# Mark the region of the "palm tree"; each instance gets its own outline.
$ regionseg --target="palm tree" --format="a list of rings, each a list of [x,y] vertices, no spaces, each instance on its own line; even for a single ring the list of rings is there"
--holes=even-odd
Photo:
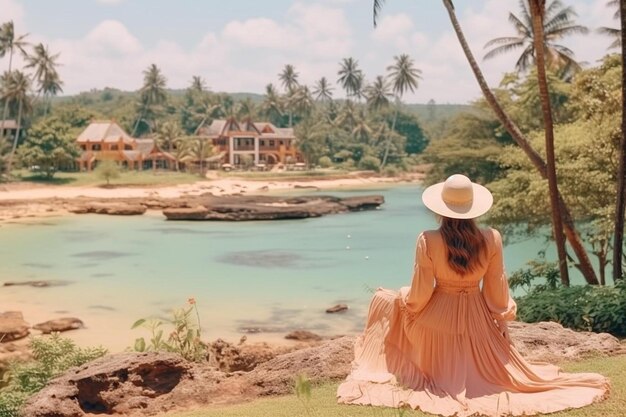
[[[377,76],[373,83],[365,87],[364,94],[368,106],[371,111],[376,111],[389,106],[390,100],[393,96],[391,92],[389,82],[382,76]]]
[[[622,264],[624,253],[623,238],[626,207],[626,66],[622,61],[622,129],[619,148],[619,160],[617,174],[617,196],[616,201],[615,224],[613,256],[613,279],[616,284],[618,280],[624,279]],[[626,1],[619,1],[620,7],[618,11],[620,16],[621,38],[621,45],[622,57],[626,57]]]
[[[548,49],[544,47],[545,43],[545,28],[551,25],[545,23],[550,7],[546,8],[545,0],[529,0],[532,25],[536,68],[544,123],[547,173],[551,205],[553,233],[557,249],[561,281],[565,286],[569,286],[569,275],[563,230],[556,170],[556,163],[554,145],[554,133],[552,112],[546,74],[547,61],[545,55]],[[555,5],[555,1],[550,6]]]
[[[421,71],[415,67],[412,59],[406,54],[394,57],[394,64],[387,67],[392,84],[393,91],[395,95],[396,110],[390,131],[394,133],[403,94],[409,91],[414,92],[418,85],[418,80],[421,79]],[[391,141],[391,135],[389,135],[385,148],[385,152],[381,164],[381,170],[386,165]]]
[[[285,93],[287,97],[286,103],[288,108],[289,118],[289,127],[291,127],[293,123],[293,113],[290,104],[292,96],[297,86],[299,85],[298,80],[299,73],[296,72],[294,67],[290,64],[287,64],[279,75],[279,79],[285,89]]]
[[[154,106],[159,106],[165,103],[167,97],[165,89],[166,87],[166,79],[162,74],[160,70],[155,64],[152,64],[143,72],[144,76],[144,83],[140,91],[140,99],[139,106],[140,114],[134,126],[132,135],[134,137],[141,121],[148,122],[145,117],[150,113],[154,113]],[[147,127],[150,127],[149,122]]]
[[[3,23],[0,27],[0,58],[3,58],[8,52],[9,58],[8,74],[10,75],[12,70],[12,62],[14,53],[16,48],[24,56],[28,56],[24,48],[27,44],[25,38],[29,35],[27,34],[15,37],[13,20]],[[4,125],[8,112],[8,102],[5,101],[3,110],[2,119],[0,122],[0,138],[3,138],[4,134]]]
[[[269,83],[265,88],[265,95],[264,99],[262,103],[260,112],[263,116],[268,118],[273,123],[278,124],[281,119],[283,115],[283,103],[278,92],[273,84]]]
[[[204,80],[201,76],[192,76],[192,81],[190,87],[189,87],[192,91],[196,91],[202,93],[206,91],[206,84]]]
[[[183,138],[179,137],[175,142],[173,151],[171,153],[174,158],[176,163],[176,171],[179,172],[180,170],[180,163],[187,161],[192,157],[190,154],[190,145],[191,141],[187,138]]]
[[[452,0],[442,0],[443,5],[446,10],[452,26],[472,71],[487,102],[499,120],[518,145],[526,154],[533,165],[543,178],[547,178],[547,170],[546,165],[539,153],[531,146],[528,140],[506,112],[488,85],[482,72],[471,50],[458,20]],[[598,280],[586,250],[574,223],[571,213],[563,198],[559,195],[560,206],[562,211],[565,232],[578,260],[577,265],[588,284],[598,285]],[[383,4],[386,0],[373,0],[373,17],[375,26]]]
[[[21,127],[22,118],[25,110],[30,112],[31,106],[28,95],[31,85],[30,78],[20,71],[14,71],[10,73],[6,73],[3,77],[5,84],[0,98],[7,103],[17,103],[18,107],[17,120],[17,128],[15,134],[11,151],[8,158],[7,167],[7,172],[10,173],[11,171],[13,159],[17,146]]]
[[[189,145],[188,149],[190,154],[195,160],[199,162],[200,166],[200,175],[203,176],[204,174],[204,164],[207,158],[213,154],[213,148],[208,138],[206,137],[193,137],[188,139]]]
[[[235,107],[236,109],[236,119],[241,120],[247,118],[253,119],[256,118],[257,110],[256,106],[249,96],[245,100],[239,101]]]
[[[368,144],[372,135],[372,130],[368,124],[366,119],[362,118],[357,124],[351,133],[352,137],[359,142],[364,144]]]
[[[332,91],[335,89],[330,86],[326,77],[322,77],[321,79],[317,81],[313,90],[313,94],[315,99],[323,102],[332,100]]]
[[[362,90],[364,78],[362,70],[358,68],[358,61],[350,57],[351,58],[344,58],[340,64],[340,69],[338,72],[338,82],[344,89],[348,97],[354,97],[358,99],[362,96]]]
[[[182,136],[182,130],[177,122],[168,121],[159,127],[156,137],[157,143],[159,147],[166,149],[169,154],[175,149],[177,140]]]
[[[614,40],[607,49],[620,48],[622,42],[622,38],[621,34],[622,30],[618,28],[606,27],[601,27],[597,29],[598,33],[606,35],[614,39]],[[615,7],[618,9],[614,14],[613,19],[620,19],[620,0],[611,0],[607,3],[607,7]]]
[[[576,24],[573,19],[578,15],[571,6],[565,8],[561,0],[551,0],[546,8],[544,3],[545,13],[543,20],[544,44],[543,49],[545,53],[547,68],[554,72],[561,72],[566,75],[579,71],[582,66],[575,60],[573,51],[566,47],[556,43],[563,38],[575,34],[587,34],[589,31],[587,27]],[[517,34],[513,36],[495,38],[486,44],[485,48],[493,47],[483,58],[488,59],[514,50],[523,49],[522,53],[516,63],[516,71],[525,72],[534,64],[535,60],[534,34],[531,14],[529,10],[529,0],[520,0],[521,18],[512,13],[509,14],[509,21],[514,27]]]
[[[357,110],[354,103],[348,99],[344,103],[337,118],[336,123],[340,125],[345,125],[347,121],[349,127],[349,131],[353,131],[354,127],[358,121],[357,116]]]
[[[290,107],[294,109],[296,113],[302,117],[309,115],[314,106],[314,101],[310,91],[307,86],[298,86],[293,92],[289,100]]]
[[[48,47],[40,43],[34,47],[34,54],[26,57],[27,64],[25,68],[34,68],[34,72],[33,76],[39,85],[38,94],[43,94],[44,98],[44,116],[47,114],[49,106],[48,98],[62,92],[62,82],[55,67],[59,65],[56,61],[60,54],[51,55],[48,50]]]

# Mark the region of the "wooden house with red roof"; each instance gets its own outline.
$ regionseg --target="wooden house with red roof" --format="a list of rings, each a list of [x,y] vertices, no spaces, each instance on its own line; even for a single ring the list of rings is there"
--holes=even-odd
[[[91,171],[100,160],[112,160],[129,169],[174,169],[176,160],[174,156],[160,149],[153,139],[137,139],[130,136],[116,123],[112,121],[94,121],[79,135],[76,141],[82,152],[77,160],[81,171]]]

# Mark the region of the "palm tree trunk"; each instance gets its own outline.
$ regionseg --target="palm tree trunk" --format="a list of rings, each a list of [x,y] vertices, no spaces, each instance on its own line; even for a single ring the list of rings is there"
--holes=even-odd
[[[553,120],[545,68],[545,61],[543,17],[545,12],[545,3],[540,4],[541,0],[530,0],[530,7],[534,37],[535,60],[544,126],[548,183],[552,216],[553,234],[557,249],[561,281],[564,286],[569,286],[569,276],[563,231],[559,198],[554,142]]]
[[[2,120],[0,123],[0,138],[1,140],[4,136],[4,131],[5,121],[7,117],[8,111],[8,106],[9,102],[8,99],[5,99]],[[12,68],[13,46],[12,48],[11,46],[10,53],[8,72],[9,77],[10,77]]]
[[[546,165],[541,156],[535,151],[519,129],[504,110],[489,87],[471,51],[455,14],[454,7],[451,0],[442,0],[447,11],[453,27],[471,68],[487,102],[507,131],[528,157],[543,178],[547,178],[547,170]],[[560,207],[562,211],[562,217],[565,233],[578,259],[577,269],[578,267],[588,284],[598,285],[597,277],[579,234],[576,229],[570,211],[559,194]]]
[[[613,252],[613,279],[615,283],[624,278],[624,272],[622,268],[622,259],[624,252],[624,223],[626,207],[626,66],[622,59],[622,131],[620,140],[619,155],[619,160],[617,176],[617,193],[615,217],[615,226]],[[626,57],[626,1],[621,0],[620,4],[621,38],[622,57]]]
[[[18,114],[17,125],[17,129],[15,134],[11,152],[7,164],[7,173],[9,174],[11,173],[13,158],[16,150],[20,132],[21,128],[21,121],[23,105],[23,98],[21,98],[19,102]]]
[[[144,118],[145,114],[145,110],[146,109],[142,110],[141,117],[138,118],[133,129],[133,131],[131,135],[133,137],[135,137],[136,132],[138,128],[140,121]]]
[[[399,104],[400,103],[396,102],[396,109],[392,123],[391,130],[387,137],[384,155],[381,164],[381,171],[385,166],[387,161],[391,140],[391,136],[394,133],[398,115],[399,111]]]

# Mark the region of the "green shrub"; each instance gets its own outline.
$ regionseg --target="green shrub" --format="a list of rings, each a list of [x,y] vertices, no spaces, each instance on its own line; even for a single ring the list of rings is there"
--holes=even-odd
[[[359,168],[365,170],[369,170],[378,171],[380,168],[381,162],[378,158],[371,156],[365,156],[360,160],[359,164]]]
[[[558,270],[555,264],[532,261],[529,269],[524,269],[512,274],[509,282],[511,289],[522,288],[527,292],[524,296],[516,298],[518,306],[518,318],[522,321],[532,323],[542,321],[553,321],[572,329],[599,332],[605,332],[620,336],[626,335],[626,282],[621,281],[614,286],[594,286],[588,285],[565,287],[560,285]],[[545,283],[533,285],[535,280],[543,276]]]
[[[106,181],[107,185],[110,185],[110,180],[120,178],[121,170],[119,166],[115,161],[109,160],[100,161],[94,171],[94,172],[98,177]]]
[[[388,177],[397,177],[400,172],[400,171],[396,166],[390,165],[388,166],[386,166],[383,171],[384,175]]]
[[[208,351],[208,346],[201,341],[201,331],[200,320],[195,299],[191,298],[188,301],[189,306],[184,308],[176,309],[172,311],[173,318],[165,322],[159,319],[149,318],[138,319],[132,326],[132,330],[139,327],[147,328],[151,333],[151,338],[147,341],[142,337],[136,339],[133,347],[135,351],[143,352],[146,351],[161,351],[177,353],[187,360],[194,361],[199,361],[207,359]],[[164,333],[162,328],[165,324],[169,324],[173,328],[168,337],[164,337]]]
[[[324,168],[328,168],[332,167],[333,164],[331,159],[327,156],[323,156],[319,158],[318,163],[320,167]]]
[[[31,339],[30,345],[33,355],[33,361],[12,363],[4,377],[6,385],[0,392],[0,417],[17,417],[21,407],[29,397],[40,390],[53,378],[62,374],[72,367],[82,365],[107,353],[105,348],[79,348],[71,340],[61,337],[58,333],[48,337],[38,337]]]

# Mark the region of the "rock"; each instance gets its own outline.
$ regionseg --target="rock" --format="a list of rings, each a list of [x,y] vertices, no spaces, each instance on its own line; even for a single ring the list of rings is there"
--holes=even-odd
[[[67,210],[75,214],[84,214],[91,213],[96,214],[119,215],[141,215],[145,213],[147,209],[145,205],[120,202],[109,203],[99,202],[87,204],[84,205],[73,207]]]
[[[348,310],[348,306],[345,304],[338,304],[334,306],[327,309],[326,308],[326,313],[335,313],[344,311]]]
[[[565,328],[559,324],[554,322],[525,323],[519,322],[510,322],[509,327],[511,337],[516,348],[526,359],[533,360],[549,361],[572,360],[598,353],[610,355],[619,352],[622,348],[618,339],[607,333],[578,332]]]
[[[8,312],[0,313],[0,343],[4,343],[24,338],[29,335],[29,324],[25,321],[21,312],[10,311]]]
[[[206,220],[206,216],[209,214],[209,210],[202,206],[192,208],[173,208],[167,209],[163,211],[163,215],[169,220]]]
[[[296,184],[295,186],[294,184],[294,189],[310,189],[319,190],[319,187],[310,185],[304,185]]]
[[[40,288],[56,286],[62,286],[69,285],[71,281],[53,280],[38,280],[36,281],[9,281],[4,283],[3,286],[30,286]]]
[[[209,345],[210,352],[209,357],[209,364],[216,367],[221,371],[228,372],[236,372],[241,371],[248,372],[253,370],[260,364],[269,361],[278,355],[298,349],[298,347],[276,346],[272,346],[266,343],[256,343],[237,346],[219,339]]]
[[[49,334],[52,332],[61,332],[83,328],[84,326],[83,322],[79,318],[67,317],[66,318],[62,318],[50,320],[42,323],[37,324],[32,328],[40,331],[44,334]]]
[[[321,341],[322,337],[316,334],[309,331],[303,330],[297,330],[285,335],[285,339],[301,341]]]

